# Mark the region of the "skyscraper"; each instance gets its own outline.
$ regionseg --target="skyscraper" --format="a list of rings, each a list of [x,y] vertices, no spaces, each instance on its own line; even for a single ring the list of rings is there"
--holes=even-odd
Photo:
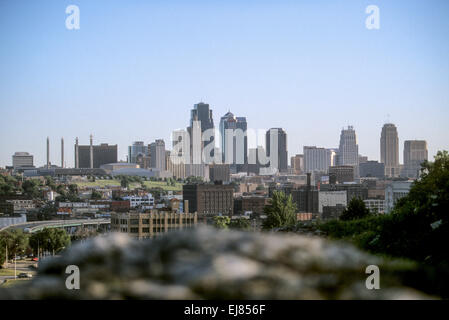
[[[380,141],[380,147],[381,163],[384,163],[385,167],[385,176],[390,177],[398,177],[400,173],[399,156],[399,141],[397,129],[395,125],[390,123],[385,123],[382,129]]]
[[[428,155],[427,144],[425,140],[405,140],[404,143],[404,166],[403,171],[401,175],[410,178],[418,178],[421,165],[425,160],[428,160]]]
[[[358,176],[358,164],[359,157],[357,140],[355,131],[352,126],[348,126],[347,130],[343,128],[341,132],[340,139],[337,161],[337,165],[344,166],[354,166],[354,172],[355,176]]]
[[[319,172],[327,173],[330,166],[334,166],[336,162],[336,152],[332,149],[322,148],[314,146],[304,146],[303,150],[304,162],[304,170],[306,173]]]
[[[222,155],[222,159],[223,163],[231,164],[231,171],[241,171],[240,169],[244,167],[244,165],[248,163],[247,156],[248,158],[248,145],[246,132],[247,128],[247,122],[245,117],[236,117],[230,111],[221,118],[219,127],[221,139],[220,144]]]
[[[285,131],[281,128],[270,128],[266,133],[266,144],[267,156],[271,158],[273,152],[277,153],[277,164],[273,163],[270,163],[270,167],[273,167],[279,170],[279,172],[287,172],[288,166],[288,162],[287,139],[287,135]],[[275,146],[271,144],[275,141],[272,139],[277,139],[277,150],[275,150]]]
[[[210,138],[203,141],[202,137],[206,130],[210,129],[214,129],[214,125],[212,111],[209,105],[202,102],[197,103],[199,104],[195,104],[193,109],[191,110],[190,125],[187,129],[190,136],[190,151],[191,163],[201,164],[202,160],[202,155],[204,148],[208,147],[212,147],[213,151],[208,155],[213,158],[215,149],[214,146],[214,134],[215,133],[211,132]],[[196,142],[200,143],[199,144],[198,148],[196,148]],[[195,130],[197,125],[199,125],[199,130]],[[202,135],[199,137],[196,135]],[[212,146],[208,145],[212,143]]]
[[[137,158],[140,157],[145,157],[149,155],[148,145],[145,145],[143,141],[136,141],[130,146],[128,146],[128,162],[131,163],[138,163]]]
[[[150,164],[151,168],[155,168],[161,171],[165,171],[166,169],[165,164],[166,166],[166,159],[165,144],[164,140],[160,139],[157,139],[157,140],[149,145],[150,160]]]

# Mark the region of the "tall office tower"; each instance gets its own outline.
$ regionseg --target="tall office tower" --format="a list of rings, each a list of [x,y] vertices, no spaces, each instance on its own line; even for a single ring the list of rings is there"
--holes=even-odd
[[[270,128],[266,133],[266,148],[267,156],[271,158],[271,153],[273,152],[277,153],[278,162],[276,166],[276,164],[270,163],[270,167],[273,167],[279,170],[279,172],[287,172],[288,168],[288,162],[287,139],[287,135],[285,131],[281,128]],[[277,150],[271,150],[275,148],[271,145],[275,142],[275,139],[277,139]]]
[[[49,168],[50,168],[50,144],[49,137],[47,137],[47,149],[46,147],[47,154],[47,158],[46,167]]]
[[[90,167],[92,170],[93,166],[93,136],[91,133],[90,138]]]
[[[101,145],[93,145],[92,137],[89,145],[79,145],[77,137],[75,145],[75,164],[76,168],[100,168],[101,165],[113,163],[117,163],[118,153],[118,145],[99,144]]]
[[[61,138],[61,168],[64,168],[64,138]]]
[[[338,161],[337,165],[344,166],[354,166],[354,173],[357,177],[359,173],[358,164],[359,166],[359,160],[358,147],[356,135],[355,131],[351,125],[346,129],[342,129],[340,137],[340,143],[338,153]]]
[[[402,175],[409,178],[418,178],[421,166],[422,163],[426,160],[428,160],[428,155],[427,144],[425,140],[405,140],[404,143],[404,166]]]
[[[14,169],[22,167],[33,167],[33,155],[32,155],[27,152],[15,152],[15,153],[12,157],[12,164]]]
[[[138,158],[143,158],[148,156],[149,154],[148,146],[146,145],[145,145],[143,141],[135,141],[132,145],[128,147],[128,162],[131,163],[137,163]]]
[[[198,136],[200,133],[201,137],[207,129],[214,129],[214,124],[213,120],[212,111],[209,105],[202,102],[197,103],[199,104],[195,104],[193,109],[191,110],[190,125],[187,129],[190,136],[190,153],[191,163],[202,163],[202,155],[204,148],[208,147],[211,142],[215,146],[214,135],[212,132],[210,139],[207,139],[207,141],[203,141],[202,138],[197,136],[197,131],[195,126],[199,125]],[[194,139],[197,139],[199,143],[199,148],[195,147]],[[209,156],[212,157],[214,156],[214,151],[212,151]],[[216,150],[213,147],[212,150]]]
[[[220,146],[222,154],[222,162],[231,165],[231,171],[241,171],[248,162],[248,142],[246,133],[247,129],[247,122],[245,117],[235,117],[229,110],[220,120],[219,131],[220,129]]]
[[[318,172],[327,173],[330,166],[334,166],[336,162],[336,152],[332,149],[322,148],[314,146],[304,146],[303,150],[304,162],[304,171],[307,173]]]
[[[75,168],[79,168],[79,142],[78,137],[76,137],[75,144],[75,149],[74,153],[75,157]]]
[[[385,167],[385,177],[398,177],[400,173],[399,156],[399,141],[397,129],[395,125],[390,123],[388,123],[383,126],[381,134],[380,143],[380,147],[381,163],[384,163]]]
[[[165,157],[166,155],[165,148],[165,144],[164,140],[160,139],[158,139],[154,141],[156,142],[151,143],[149,147],[150,159],[150,164],[151,168],[155,168],[161,171],[165,171],[166,169],[165,165],[166,163]]]
[[[297,175],[301,174],[304,170],[304,156],[301,154],[296,154],[295,156],[291,157],[291,167],[293,171],[293,173]]]

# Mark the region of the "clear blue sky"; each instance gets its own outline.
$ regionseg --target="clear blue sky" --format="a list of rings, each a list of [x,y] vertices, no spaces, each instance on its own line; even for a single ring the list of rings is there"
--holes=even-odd
[[[92,132],[96,143],[105,142],[119,145],[119,159],[125,159],[128,145],[137,139],[148,143],[157,138],[169,139],[172,130],[187,127],[192,105],[202,100],[212,105],[215,125],[228,108],[238,116],[246,116],[250,128],[282,127],[287,131],[289,156],[301,152],[304,145],[337,147],[342,126],[353,125],[357,133],[360,153],[379,160],[379,141],[382,124],[388,119],[397,125],[400,139],[400,157],[402,162],[403,140],[427,139],[430,159],[439,150],[449,148],[449,1],[320,0],[310,1],[221,1],[53,0],[6,0],[0,3],[0,166],[11,165],[11,156],[16,151],[27,151],[35,155],[35,164],[41,166],[45,161],[46,136],[51,137],[51,161],[57,165],[60,161],[60,138],[65,137],[67,166],[73,166],[73,146],[76,135],[84,145]],[[378,4],[380,11],[380,30],[365,29],[365,7]],[[80,30],[67,30],[65,7],[74,3],[80,7]]]

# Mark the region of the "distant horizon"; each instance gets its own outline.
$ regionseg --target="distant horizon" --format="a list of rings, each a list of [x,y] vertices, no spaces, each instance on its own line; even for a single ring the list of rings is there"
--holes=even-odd
[[[247,118],[248,128],[263,129],[282,127],[287,133],[289,165],[291,156],[302,153],[303,146],[338,148],[341,128],[352,125],[356,131],[360,154],[372,160],[380,161],[380,136],[383,123],[390,122],[397,126],[399,138],[399,161],[403,163],[404,140],[427,140],[429,161],[441,150],[449,150],[449,43],[446,38],[449,33],[449,1],[369,1],[349,0],[344,2],[326,1],[312,2],[281,0],[241,1],[231,0],[226,2],[195,0],[187,2],[178,0],[164,1],[75,1],[80,11],[80,29],[66,29],[66,7],[73,4],[66,0],[56,2],[51,0],[31,1],[19,0],[0,2],[0,71],[0,167],[11,166],[14,152],[28,152],[34,156],[34,164],[38,167],[46,164],[46,137],[50,137],[50,162],[60,166],[60,138],[64,137],[66,167],[74,167],[74,138],[79,137],[80,144],[88,144],[91,133],[95,143],[118,144],[118,160],[126,160],[127,147],[137,140],[148,144],[161,137],[169,150],[171,131],[188,126],[192,106],[201,100],[210,105],[216,128],[222,115],[229,111]],[[380,29],[369,30],[365,25],[368,5],[378,5],[380,14]]]

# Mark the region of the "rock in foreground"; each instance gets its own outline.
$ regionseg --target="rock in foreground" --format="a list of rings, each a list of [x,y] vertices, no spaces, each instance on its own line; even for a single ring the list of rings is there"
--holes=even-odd
[[[191,230],[173,233],[151,240],[137,241],[120,234],[98,237],[70,248],[60,257],[42,261],[37,277],[24,286],[0,290],[0,298],[5,299],[421,299],[427,296],[398,284],[393,270],[379,258],[364,253],[349,245],[332,242],[325,239],[285,234],[266,234],[246,232],[222,231],[206,227],[201,227]],[[381,290],[369,290],[364,286],[367,276],[365,272],[366,266],[379,265]],[[67,265],[77,265],[80,271],[80,290],[68,290],[65,285],[68,276],[65,272]]]

